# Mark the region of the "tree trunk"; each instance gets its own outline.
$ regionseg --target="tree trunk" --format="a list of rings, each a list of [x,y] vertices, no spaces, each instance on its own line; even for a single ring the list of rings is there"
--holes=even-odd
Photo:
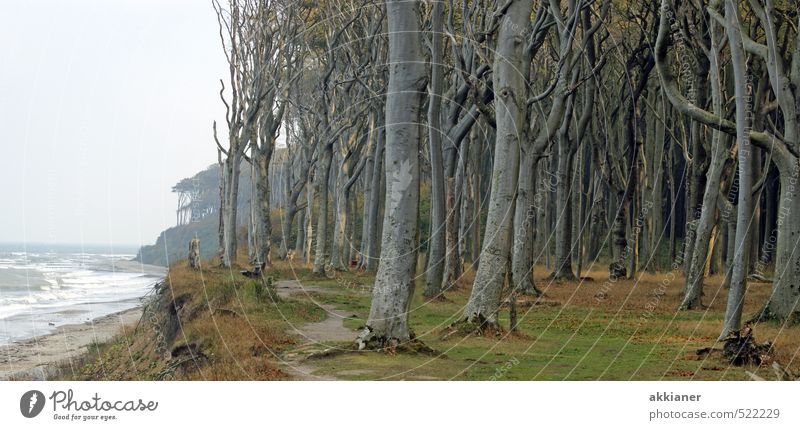
[[[772,291],[769,300],[760,314],[756,316],[754,320],[774,319],[795,324],[800,323],[800,253],[797,249],[797,243],[800,236],[800,192],[797,185],[800,174],[799,158],[789,157],[789,163],[780,170],[780,206],[777,216],[778,235],[775,256],[775,274]]]
[[[351,161],[348,157],[341,163],[337,178],[337,197],[335,203],[334,226],[334,233],[331,251],[331,267],[337,270],[345,270],[347,266],[345,262],[347,252],[345,249],[346,230],[348,222],[348,213],[347,206],[349,203],[350,197],[349,188],[344,184],[350,179]]]
[[[521,42],[517,29],[524,28],[529,24],[532,7],[532,0],[520,0],[512,3],[508,8],[505,18],[509,24],[500,26],[497,38],[497,51],[493,68],[494,88],[496,92],[496,140],[490,196],[483,250],[470,297],[464,313],[465,320],[477,325],[497,327],[497,312],[499,308],[504,277],[509,267],[516,193],[519,165],[520,140],[525,134],[526,82],[520,71],[525,69],[523,50],[526,45]]]
[[[259,156],[253,161],[258,172],[258,181],[256,182],[258,214],[255,245],[256,249],[255,255],[256,259],[255,263],[263,269],[267,267],[271,264],[271,235],[272,237],[270,210],[270,184],[268,180],[268,171],[272,153],[271,147],[263,151],[259,149]]]
[[[418,155],[421,137],[420,120],[426,75],[421,49],[421,40],[418,19],[418,1],[386,0],[389,41],[389,79],[386,103],[386,203],[381,248],[384,256],[380,261],[374,287],[371,307],[365,330],[359,338],[359,347],[363,348],[370,344],[385,346],[410,340],[412,336],[408,324],[408,313],[414,286],[418,245],[419,165]]]
[[[746,98],[752,97],[748,80],[738,13],[738,4],[733,0],[725,0],[726,30],[731,51],[731,66],[733,70],[736,104],[736,129],[738,143],[739,179],[736,236],[736,248],[733,261],[731,280],[723,328],[719,339],[724,339],[730,334],[740,329],[742,312],[747,283],[747,262],[749,250],[750,226],[752,219],[752,163],[753,159],[749,133],[749,118],[751,106]]]
[[[542,293],[535,287],[534,274],[534,263],[535,259],[534,252],[535,228],[537,206],[535,186],[535,165],[537,160],[532,151],[522,151],[522,161],[518,180],[519,184],[514,219],[514,244],[512,254],[512,263],[511,280],[515,291],[520,294],[534,295],[538,296]]]
[[[700,217],[697,221],[697,227],[695,233],[695,246],[691,256],[690,270],[687,275],[684,299],[681,305],[681,309],[696,309],[702,306],[703,285],[704,275],[711,234],[713,228],[716,222],[717,202],[719,195],[721,177],[728,153],[728,149],[722,136],[718,136],[719,132],[714,132],[715,138],[713,143],[712,158],[707,176],[706,189],[703,198]]]
[[[572,170],[575,151],[572,143],[569,139],[567,129],[571,115],[567,114],[564,120],[563,130],[560,134],[558,145],[558,157],[557,174],[558,182],[556,186],[556,214],[555,237],[555,253],[554,270],[551,276],[553,280],[574,280],[575,276],[572,269],[572,252],[573,246],[572,239],[572,200],[571,196],[572,188]]]
[[[376,270],[379,256],[378,239],[378,217],[380,209],[380,199],[382,188],[382,182],[385,177],[383,173],[384,147],[384,134],[382,130],[378,131],[376,148],[374,156],[374,161],[372,177],[372,189],[375,191],[370,195],[368,217],[363,221],[367,226],[367,239],[365,262],[364,269],[368,272],[373,272]]]
[[[430,94],[428,102],[428,138],[431,169],[431,187],[430,192],[431,214],[429,241],[428,245],[425,296],[430,297],[438,295],[441,291],[444,270],[445,246],[445,214],[444,177],[442,151],[441,118],[441,97],[444,76],[443,71],[443,48],[442,43],[444,2],[436,1],[432,5],[431,52],[431,71]]]
[[[326,144],[323,149],[315,176],[316,187],[317,191],[319,206],[319,211],[317,221],[317,236],[316,240],[313,273],[318,274],[324,274],[327,256],[326,257],[327,236],[329,180],[332,161],[332,148],[331,144]]]
[[[313,214],[314,190],[312,184],[309,183],[306,195],[307,205],[305,210],[306,214],[305,219],[305,227],[306,231],[305,236],[305,243],[304,247],[305,259],[306,264],[311,264],[312,250],[314,241],[313,226]]]
[[[711,158],[705,182],[706,184],[700,207],[700,215],[697,221],[694,236],[694,248],[689,255],[690,260],[686,280],[685,294],[680,309],[696,309],[702,307],[703,283],[706,274],[707,256],[712,248],[712,232],[716,224],[717,204],[722,176],[729,152],[728,139],[719,130],[712,130]],[[713,109],[717,115],[724,115],[720,77],[720,66],[718,53],[719,45],[716,32],[716,24],[712,22],[709,27],[710,33],[710,67],[706,67],[710,74]]]

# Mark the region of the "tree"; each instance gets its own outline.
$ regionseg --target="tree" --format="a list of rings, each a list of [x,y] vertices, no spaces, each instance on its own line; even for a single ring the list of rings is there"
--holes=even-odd
[[[527,27],[533,4],[532,0],[520,0],[501,6],[494,15],[505,20],[506,24],[499,27],[497,38],[497,48],[493,69],[496,98],[495,118],[496,130],[494,169],[492,173],[491,191],[484,240],[483,250],[470,297],[464,312],[464,320],[481,328],[497,327],[497,317],[505,274],[510,268],[510,263],[516,190],[519,171],[520,144],[525,138],[525,116],[527,100],[526,78],[520,71],[526,70],[524,44],[520,42],[519,30]]]
[[[365,329],[359,338],[360,346],[376,345],[381,347],[411,340],[412,334],[408,325],[408,313],[413,292],[416,269],[419,195],[419,164],[418,155],[421,137],[421,112],[427,77],[420,48],[421,42],[418,14],[419,2],[403,0],[386,0],[389,38],[389,79],[386,97],[386,141],[385,145],[386,185],[385,209],[381,244],[382,254],[375,281],[370,312]]]

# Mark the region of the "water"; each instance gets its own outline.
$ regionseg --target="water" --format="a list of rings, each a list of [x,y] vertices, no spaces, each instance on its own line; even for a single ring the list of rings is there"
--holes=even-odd
[[[0,245],[0,345],[50,333],[60,325],[86,322],[99,317],[138,306],[142,298],[162,276],[144,273],[139,265],[129,262],[134,256],[135,251],[129,248],[111,250],[100,247],[89,247]]]

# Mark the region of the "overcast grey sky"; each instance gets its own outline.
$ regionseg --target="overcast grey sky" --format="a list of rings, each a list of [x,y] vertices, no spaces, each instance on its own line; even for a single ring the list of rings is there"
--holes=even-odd
[[[227,74],[216,21],[210,0],[0,0],[0,139],[2,151],[0,158],[0,242],[116,244],[153,243],[161,230],[174,224],[176,199],[169,189],[174,183],[217,161],[211,131],[212,119],[222,119],[224,112],[218,97],[219,79]]]

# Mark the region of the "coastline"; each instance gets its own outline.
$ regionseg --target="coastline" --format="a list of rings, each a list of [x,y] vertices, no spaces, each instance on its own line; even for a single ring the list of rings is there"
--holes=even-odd
[[[130,308],[108,314],[83,323],[67,324],[55,327],[49,333],[36,337],[21,340],[0,346],[0,380],[44,380],[53,375],[58,367],[87,352],[89,344],[106,341],[121,333],[125,327],[138,323],[144,310],[139,298]],[[150,276],[163,278],[167,271],[166,267],[143,264],[136,261],[124,260],[115,262],[112,270],[146,274]]]
[[[87,351],[90,344],[109,340],[121,332],[125,327],[138,322],[143,312],[143,306],[139,305],[133,308],[100,317],[89,322],[78,324],[70,324],[57,327],[54,332],[38,337],[0,346],[0,380],[45,380],[54,373],[58,365],[63,364]]]

